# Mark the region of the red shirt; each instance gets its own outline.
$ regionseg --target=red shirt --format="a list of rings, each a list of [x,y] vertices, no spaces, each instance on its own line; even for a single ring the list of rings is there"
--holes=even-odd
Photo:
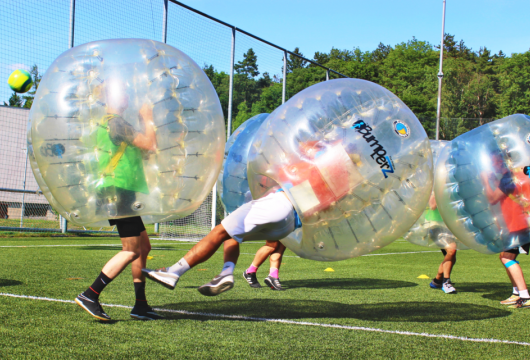
[[[499,189],[506,195],[500,202],[501,210],[507,226],[510,233],[522,230],[528,229],[528,219],[526,211],[528,208],[528,199],[530,195],[530,182],[528,177],[521,173],[514,174],[508,171],[503,177],[499,185]]]

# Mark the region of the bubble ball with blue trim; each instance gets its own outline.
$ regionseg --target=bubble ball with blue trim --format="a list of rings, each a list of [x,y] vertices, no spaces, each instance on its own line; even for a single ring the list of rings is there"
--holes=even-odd
[[[186,216],[194,212],[211,191],[221,167],[225,141],[224,118],[218,97],[209,79],[199,66],[185,54],[172,46],[151,40],[133,39],[94,41],[72,48],[60,55],[50,66],[41,80],[30,113],[30,124],[28,130],[28,144],[30,163],[38,183],[51,205],[66,219],[80,225],[96,224],[108,226],[108,220],[140,215],[145,223],[161,222]]]
[[[439,210],[447,226],[458,239],[467,246],[482,253],[492,254],[517,248],[530,242],[529,222],[530,202],[530,180],[528,176],[530,168],[530,116],[515,114],[481,126],[455,138],[441,153],[436,168],[434,190]]]
[[[453,249],[464,250],[469,248],[462,244],[451,232],[444,222],[439,212],[435,199],[434,192],[432,192],[425,210],[420,217],[403,238],[411,243],[416,245],[433,248],[448,249]],[[450,142],[442,140],[430,140],[430,143],[433,156],[433,163],[435,167],[440,153],[446,146],[450,146]]]
[[[423,212],[431,192],[433,175],[432,156],[427,134],[414,114],[399,98],[386,89],[372,82],[356,79],[337,79],[316,84],[295,95],[271,114],[260,128],[253,142],[248,159],[248,182],[254,200],[282,187],[304,225],[281,242],[301,257],[323,261],[334,261],[355,257],[380,249],[405,234]]]
[[[224,208],[227,213],[231,213],[244,204],[252,200],[247,177],[247,164],[248,154],[256,133],[261,125],[270,114],[262,113],[252,117],[239,126],[229,138],[225,146],[225,159],[223,167],[218,178],[217,188]]]

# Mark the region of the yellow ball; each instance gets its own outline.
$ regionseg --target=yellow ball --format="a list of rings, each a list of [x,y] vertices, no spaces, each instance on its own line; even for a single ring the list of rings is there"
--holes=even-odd
[[[14,91],[18,93],[24,93],[30,90],[33,84],[31,74],[24,70],[17,69],[9,76],[8,81],[10,88]]]

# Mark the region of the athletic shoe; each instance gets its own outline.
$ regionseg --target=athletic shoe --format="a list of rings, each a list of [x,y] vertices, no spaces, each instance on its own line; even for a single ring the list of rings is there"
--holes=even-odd
[[[150,306],[146,305],[135,305],[132,310],[130,316],[136,319],[141,320],[155,320],[164,319],[164,317],[156,313]]]
[[[434,281],[434,278],[429,285],[432,289],[442,289],[443,284],[441,283],[439,284]]]
[[[448,281],[443,283],[442,290],[447,294],[456,294],[457,292],[453,285],[450,281]]]
[[[219,275],[213,278],[213,280],[206,284],[198,288],[198,290],[202,295],[209,296],[215,296],[220,294],[233,288],[234,284],[234,279],[232,274],[223,276]]]
[[[142,269],[142,273],[148,278],[157,282],[167,288],[173,290],[175,287],[179,279],[178,275],[174,273],[168,272],[167,268],[161,268],[156,270],[146,269]]]
[[[264,281],[268,287],[269,286],[272,290],[276,290],[280,291],[284,290],[281,285],[279,278],[275,278],[269,275]]]
[[[514,305],[511,305],[508,307],[513,308],[530,308],[530,298],[519,298]]]
[[[500,304],[505,305],[510,305],[514,304],[520,299],[519,295],[515,294],[512,294],[510,297],[500,302]]]
[[[91,315],[96,318],[103,321],[107,321],[111,320],[110,316],[105,313],[100,304],[97,300],[91,299],[82,294],[81,294],[76,297],[75,302],[85,310]]]
[[[255,272],[253,273],[247,273],[246,269],[243,274],[244,277],[249,284],[251,288],[260,288],[262,287],[258,281]]]

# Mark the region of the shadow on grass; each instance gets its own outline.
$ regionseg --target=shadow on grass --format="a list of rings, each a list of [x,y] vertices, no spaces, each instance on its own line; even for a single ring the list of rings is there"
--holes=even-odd
[[[7,279],[0,279],[0,287],[4,287],[11,286],[21,285],[24,284],[20,281]]]
[[[287,319],[317,319],[321,318],[336,319],[352,318],[369,321],[409,322],[439,322],[483,320],[508,316],[512,312],[487,306],[464,303],[460,304],[440,302],[404,302],[348,305],[329,301],[256,299],[254,300],[232,300],[169,304],[162,306],[165,308],[200,313],[231,315],[258,318]],[[206,319],[203,316],[163,313],[169,319],[195,318]]]
[[[483,293],[481,297],[491,300],[496,300],[500,301],[506,299],[511,295],[512,291],[512,284],[508,281],[503,283],[468,283],[464,282],[455,284],[455,288],[456,288],[458,292],[464,292]]]
[[[114,246],[101,246],[95,245],[83,247],[77,247],[76,249],[81,251],[85,251],[90,250],[90,251],[99,250],[107,250],[112,251],[114,252],[119,251],[123,248],[121,244],[117,244]],[[168,248],[162,248],[157,246],[155,251],[160,251],[158,250],[165,251],[174,250],[176,249]]]
[[[364,290],[387,289],[401,288],[418,286],[418,283],[396,280],[374,279],[366,278],[332,278],[328,279],[312,279],[290,280],[282,281],[282,287],[289,288],[321,288],[343,290]]]

